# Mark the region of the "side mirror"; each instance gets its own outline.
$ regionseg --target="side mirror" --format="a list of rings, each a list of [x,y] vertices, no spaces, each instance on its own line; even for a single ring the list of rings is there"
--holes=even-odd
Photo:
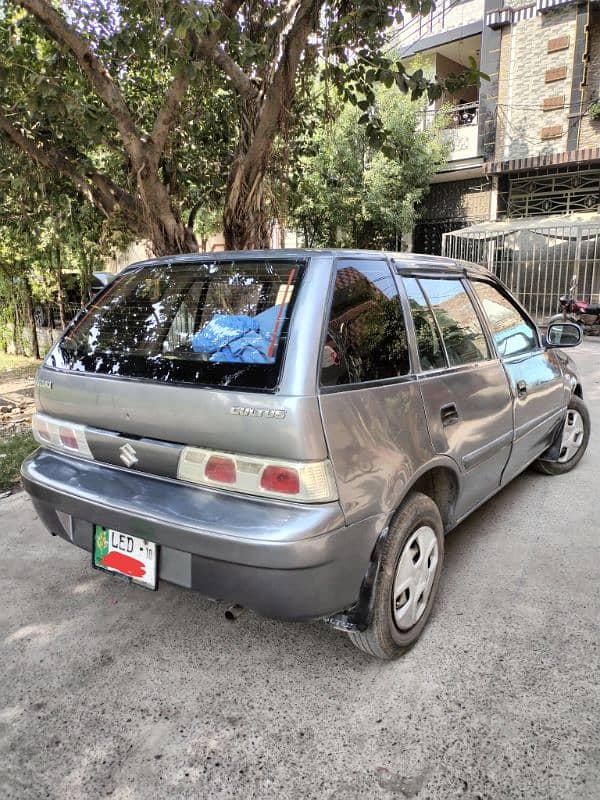
[[[575,347],[581,343],[583,337],[582,328],[574,322],[553,322],[548,326],[545,338],[545,344],[547,348],[553,348],[558,347],[562,348]]]

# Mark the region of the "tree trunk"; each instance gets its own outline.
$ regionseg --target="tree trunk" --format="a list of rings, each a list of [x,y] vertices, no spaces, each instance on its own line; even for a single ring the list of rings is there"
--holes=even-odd
[[[34,311],[31,285],[28,278],[25,279],[26,303],[32,331],[32,356],[38,360],[40,359],[40,353],[38,337]]]
[[[160,179],[158,173],[158,165],[145,161],[137,171],[138,179],[138,187],[144,210],[144,221],[148,230],[148,238],[152,243],[153,250],[156,256],[161,256],[184,253],[193,253],[199,251],[198,243],[195,233],[183,223],[171,205],[171,199],[167,189]]]
[[[239,169],[234,176],[233,182],[236,187],[235,191],[229,193],[224,211],[224,232],[225,246],[226,250],[266,249],[270,248],[273,224],[268,218],[268,213],[264,199],[262,178],[259,186],[250,189],[244,182],[243,170]]]
[[[56,259],[55,263],[57,286],[57,295],[59,311],[60,324],[63,331],[66,326],[66,321],[63,284],[62,268],[60,244],[57,244],[55,254],[56,252]],[[51,318],[53,324],[53,314]],[[50,327],[54,327],[52,323]]]
[[[91,298],[91,292],[92,270],[88,257],[85,246],[82,245],[79,250],[81,258],[80,273],[80,299],[82,307],[86,305]],[[78,237],[79,242],[82,242],[82,238],[80,234]]]
[[[14,355],[19,355],[18,340],[18,321],[17,304],[15,300],[11,305],[12,311],[12,318],[13,324],[12,335],[14,350]]]
[[[223,218],[225,246],[226,250],[263,249],[270,249],[273,225],[267,208],[265,180],[266,166],[272,147],[272,140],[265,140],[257,159],[248,155],[251,149],[256,153],[255,135],[260,113],[260,99],[250,98],[244,102],[240,119],[240,135],[235,159],[229,174]]]

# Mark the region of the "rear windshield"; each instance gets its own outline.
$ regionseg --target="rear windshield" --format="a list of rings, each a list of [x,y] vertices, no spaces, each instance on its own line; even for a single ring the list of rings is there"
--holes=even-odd
[[[278,383],[292,308],[304,264],[298,261],[262,259],[151,265],[125,274],[93,301],[85,315],[60,341],[48,357],[47,366],[81,372],[162,381],[245,388],[275,389]]]

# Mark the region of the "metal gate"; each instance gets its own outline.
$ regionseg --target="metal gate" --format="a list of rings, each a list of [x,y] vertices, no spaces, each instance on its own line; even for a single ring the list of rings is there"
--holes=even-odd
[[[540,321],[558,311],[558,297],[568,291],[574,275],[577,279],[576,299],[596,303],[600,302],[600,215],[580,220],[555,218],[551,220],[529,219],[487,223],[444,234],[442,244],[442,254],[448,257],[472,261],[488,268],[504,282],[535,319]]]

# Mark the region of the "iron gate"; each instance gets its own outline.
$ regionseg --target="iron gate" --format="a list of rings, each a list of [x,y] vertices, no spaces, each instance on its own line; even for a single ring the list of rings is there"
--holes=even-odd
[[[502,280],[536,320],[541,321],[558,311],[558,296],[567,293],[574,275],[577,279],[576,297],[582,301],[600,303],[600,216],[591,221],[556,220],[546,223],[529,219],[484,224],[444,234],[442,244],[442,254],[448,257],[471,261],[486,267]]]

